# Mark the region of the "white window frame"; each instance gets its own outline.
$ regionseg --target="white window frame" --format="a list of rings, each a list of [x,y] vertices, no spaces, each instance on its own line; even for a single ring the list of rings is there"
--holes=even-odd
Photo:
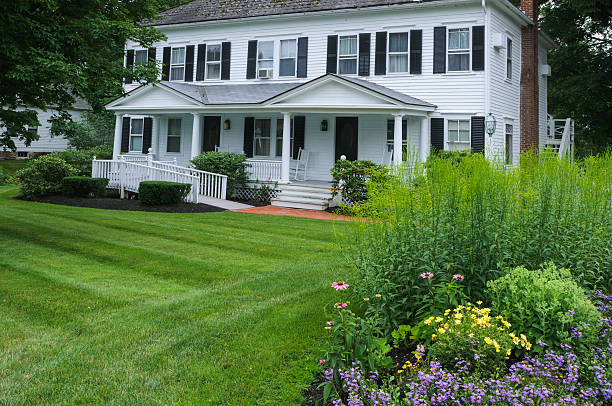
[[[513,39],[509,37],[507,37],[506,42],[506,79],[510,81],[512,80],[513,76]]]
[[[170,117],[167,119],[166,132],[166,153],[169,154],[181,154],[182,152],[182,141],[183,123],[183,119],[180,117]],[[168,151],[168,142],[169,138],[179,138],[179,151]],[[180,124],[180,133],[178,134],[170,134],[170,120],[179,120]]]
[[[140,62],[142,64],[146,64],[148,61],[148,49],[134,49],[134,61],[133,65],[137,65],[139,62],[137,62],[137,54],[140,53],[145,53],[145,58],[143,62]]]
[[[280,118],[276,120],[275,140],[274,144],[275,146],[275,151],[271,151],[271,156],[280,157],[282,156],[282,141],[283,137],[282,133],[284,129],[284,119]],[[290,120],[291,131],[290,134],[290,155],[292,155],[294,140],[295,133],[294,132],[294,120],[292,117]],[[278,144],[280,140],[281,147],[279,151]]]
[[[293,77],[297,77],[298,52],[298,38],[282,38],[278,40],[278,70],[277,68],[278,75],[276,76],[286,78]],[[295,57],[282,57],[281,53],[282,49],[282,41],[294,41],[295,45]],[[293,75],[281,75],[280,64],[282,60],[287,60],[290,59],[295,59],[294,70]]]
[[[398,31],[394,32],[389,32],[387,38],[387,63],[386,68],[387,72],[386,73],[390,75],[402,75],[409,74],[410,70],[410,31]],[[390,52],[391,34],[406,34],[408,38],[407,46],[407,51],[397,52]],[[391,55],[402,55],[406,53],[407,61],[407,70],[405,71],[391,72],[390,70],[391,62],[390,64],[391,59]]]
[[[267,39],[269,40],[257,40],[256,65],[256,73],[258,78],[258,73],[260,69],[272,69],[273,77],[276,77],[277,73],[275,67],[276,69],[276,53],[277,55],[276,48],[276,40]],[[268,42],[272,43],[272,56],[270,60],[269,58],[261,59],[259,57],[259,51],[261,42]],[[261,68],[259,63],[263,61],[267,62],[271,61],[273,65],[269,68]]]
[[[253,128],[253,157],[263,157],[267,158],[271,157],[273,152],[272,149],[272,128],[273,118],[255,118]],[[269,132],[267,137],[263,136],[257,136],[257,122],[265,120],[269,121]],[[269,146],[268,155],[257,155],[257,143],[259,139],[265,140],[266,138],[269,142]]]
[[[471,117],[450,117],[445,120],[446,136],[446,143],[450,150],[471,149]],[[457,139],[459,139],[460,127],[460,122],[467,122],[468,133],[467,137],[467,141],[456,140],[451,140],[450,135],[451,132],[450,127],[451,122],[457,122]],[[450,146],[464,146],[467,148],[450,148]]]
[[[345,34],[338,36],[337,59],[337,71],[339,75],[356,76],[359,71],[359,34]],[[341,49],[340,44],[342,38],[346,38],[349,37],[355,37],[356,41],[356,54],[351,54],[341,55],[340,50]],[[353,58],[355,61],[355,73],[340,73],[340,60],[348,60]]]
[[[186,65],[186,46],[180,46],[176,47],[172,47],[171,50],[171,54],[169,80],[172,81],[184,81],[185,77]],[[183,63],[173,63],[173,58],[174,50],[176,49],[183,49]],[[182,78],[178,79],[177,78],[173,78],[173,68],[177,68],[182,66],[183,70]]]
[[[447,72],[458,73],[471,72],[472,64],[472,27],[452,27],[447,30],[447,53],[446,57],[447,67]],[[461,31],[459,30],[467,30],[468,34],[468,48],[463,48],[451,50],[450,47],[450,40],[451,32]],[[468,70],[451,70],[450,65],[450,55],[462,55],[467,53],[468,57]]]
[[[513,149],[514,145],[514,121],[506,121],[504,128],[504,142],[505,146],[504,155],[504,161],[506,165],[510,166],[514,164],[514,153]],[[510,145],[508,145],[508,136],[510,136]],[[508,131],[509,129],[510,126],[510,132]]]
[[[129,152],[135,152],[142,153],[142,147],[144,140],[144,117],[130,117],[130,126],[129,145],[129,149],[128,147]],[[133,131],[133,122],[134,120],[138,120],[142,121],[142,133],[138,134],[135,134],[131,131]],[[133,144],[132,139],[134,138],[140,138],[141,140],[141,145],[140,149],[133,149]]]
[[[216,43],[208,44],[207,42],[205,52],[205,73],[204,80],[221,80],[221,72],[222,50],[222,43]],[[213,61],[209,62],[208,55],[208,47],[219,46],[219,61]],[[219,73],[218,77],[214,78],[209,78],[209,65],[219,65]]]

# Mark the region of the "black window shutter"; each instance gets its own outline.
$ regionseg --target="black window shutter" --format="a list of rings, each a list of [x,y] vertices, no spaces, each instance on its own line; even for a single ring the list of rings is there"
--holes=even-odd
[[[244,152],[247,158],[253,158],[253,149],[254,127],[254,117],[245,117],[244,126],[244,144],[243,146]]]
[[[473,116],[471,119],[471,147],[473,152],[478,153],[483,153],[485,146],[485,117],[477,116]]]
[[[485,64],[485,26],[474,26],[472,29],[472,71],[480,71],[484,70]]]
[[[194,65],[194,58],[195,46],[193,45],[189,45],[186,47],[185,70],[185,81],[189,82],[193,81]]]
[[[434,54],[433,73],[435,74],[446,73],[446,27],[434,27]]]
[[[308,53],[308,37],[299,37],[297,44],[297,78],[307,78]]]
[[[150,117],[146,117],[145,119],[144,117],[143,130],[143,136],[142,153],[144,154],[148,154],[149,150],[150,147],[151,149],[152,133],[152,118]]]
[[[121,151],[121,152],[126,153],[129,151],[129,147],[130,125],[130,117],[125,117],[123,118],[122,129]]]
[[[422,30],[410,30],[410,74],[422,74]]]
[[[295,116],[293,125],[294,137],[294,142],[292,154],[293,159],[298,159],[298,153],[300,148],[304,149],[305,131],[305,116]]]
[[[387,32],[376,32],[375,57],[375,75],[386,75],[387,46]]]
[[[327,43],[327,64],[326,73],[337,73],[337,57],[338,39],[338,35],[332,35],[328,36]]]
[[[168,81],[170,76],[170,72],[171,52],[171,47],[164,47],[163,50],[163,57],[162,76],[162,80],[164,81]]]
[[[126,68],[130,68],[133,66],[134,62],[134,50],[128,50],[126,54]],[[133,79],[125,77],[124,82],[127,84],[131,84]]]
[[[230,80],[230,74],[231,52],[231,42],[222,42],[221,69],[221,80]]]
[[[360,33],[359,36],[359,65],[358,70],[359,76],[370,76],[370,65],[371,43],[371,33]]]
[[[433,151],[434,152],[440,151],[444,150],[444,118],[431,118],[431,143]]]
[[[248,43],[247,67],[246,79],[254,79],[256,76],[256,68],[257,46],[257,40],[250,40]]]
[[[196,75],[196,81],[203,81],[205,78],[205,72],[206,50],[206,44],[198,44],[197,54]]]
[[[152,47],[148,49],[148,54],[147,54],[149,63],[150,62],[156,62],[156,48],[154,47]]]

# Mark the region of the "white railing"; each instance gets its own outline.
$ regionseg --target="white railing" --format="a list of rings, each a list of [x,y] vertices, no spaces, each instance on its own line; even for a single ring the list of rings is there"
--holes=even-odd
[[[559,153],[559,158],[567,156],[573,159],[574,145],[574,122],[571,118],[563,119],[555,119],[550,116],[549,115],[547,129],[547,136],[543,147],[549,147]]]
[[[250,180],[269,181],[277,181],[281,180],[281,171],[282,161],[266,160],[248,159],[247,162],[250,167],[247,168]]]
[[[167,163],[160,161],[152,161],[148,164],[154,167],[186,174],[198,177],[199,180],[198,185],[198,190],[200,194],[211,197],[222,199],[226,199],[227,181],[228,176],[200,170],[189,168]]]
[[[140,163],[144,164],[144,163],[153,161],[153,155],[151,154],[135,155],[125,154],[121,154],[123,155],[119,155],[119,160],[121,160],[127,162]],[[172,164],[176,165],[177,164],[176,157],[174,160],[164,161],[154,161],[157,162]]]

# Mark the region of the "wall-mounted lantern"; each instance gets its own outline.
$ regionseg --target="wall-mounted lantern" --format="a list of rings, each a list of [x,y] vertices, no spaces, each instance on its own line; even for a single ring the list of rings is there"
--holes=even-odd
[[[231,123],[229,119],[227,119],[224,121],[223,128],[225,130],[230,130],[231,128]]]
[[[324,132],[328,131],[328,121],[326,120],[322,120],[321,123],[320,127],[320,131]]]
[[[491,137],[494,132],[495,134],[496,128],[496,120],[492,113],[489,113],[485,121],[486,130],[489,136]]]

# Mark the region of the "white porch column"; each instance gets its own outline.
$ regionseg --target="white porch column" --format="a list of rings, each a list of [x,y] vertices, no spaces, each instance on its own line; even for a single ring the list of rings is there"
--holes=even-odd
[[[200,154],[201,150],[200,135],[200,127],[201,115],[197,113],[193,113],[192,141],[191,146],[191,159]]]
[[[113,160],[118,160],[121,152],[122,130],[122,125],[124,114],[115,113],[116,117],[115,131],[114,135],[113,156]]]
[[[403,136],[402,125],[403,113],[394,114],[394,125],[393,162],[396,165],[400,165],[402,162],[403,155],[402,140]]]
[[[430,146],[430,142],[429,119],[428,115],[422,118],[421,123],[420,146],[420,152],[419,156],[421,161],[425,162],[429,154]]]
[[[159,116],[157,115],[153,115],[152,118],[152,132],[151,147],[151,151],[153,155],[156,160],[159,160]]]
[[[290,149],[291,123],[291,113],[283,113],[283,128],[282,151],[281,181],[284,183],[289,183],[290,161],[291,152]]]

